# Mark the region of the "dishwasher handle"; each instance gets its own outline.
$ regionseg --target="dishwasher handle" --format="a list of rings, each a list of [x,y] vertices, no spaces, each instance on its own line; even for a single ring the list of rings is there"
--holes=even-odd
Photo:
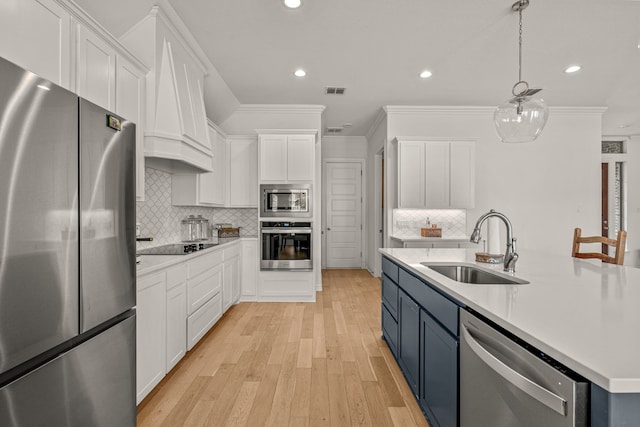
[[[512,369],[486,350],[483,346],[474,339],[471,333],[463,323],[462,331],[463,339],[469,347],[484,363],[510,383],[536,400],[563,416],[567,416],[567,401],[561,397],[543,387]]]

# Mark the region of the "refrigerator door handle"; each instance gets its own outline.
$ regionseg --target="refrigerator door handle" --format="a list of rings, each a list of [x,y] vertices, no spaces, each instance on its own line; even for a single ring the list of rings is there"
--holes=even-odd
[[[559,396],[512,369],[485,349],[479,342],[475,340],[466,325],[462,324],[461,332],[464,340],[469,347],[474,353],[480,359],[489,367],[507,381],[536,400],[563,416],[567,416],[567,401]]]

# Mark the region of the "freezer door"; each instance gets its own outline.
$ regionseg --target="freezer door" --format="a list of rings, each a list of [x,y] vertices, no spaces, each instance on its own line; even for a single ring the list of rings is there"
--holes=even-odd
[[[78,334],[78,232],[77,197],[78,123],[77,118],[78,100],[77,96],[1,58],[0,59],[0,374],[45,351]]]
[[[80,290],[81,299],[80,322],[81,332],[86,331],[127,310],[135,305],[135,124],[122,119],[120,131],[109,126],[110,119],[117,118],[107,111],[85,100],[80,99],[80,247],[81,275]]]
[[[116,426],[123,427],[136,426],[135,386],[135,315],[128,318],[23,377],[0,389],[0,426]]]

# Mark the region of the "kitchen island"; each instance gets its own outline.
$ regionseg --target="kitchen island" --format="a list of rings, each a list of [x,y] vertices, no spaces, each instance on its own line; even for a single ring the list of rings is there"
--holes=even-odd
[[[383,256],[452,300],[460,307],[467,307],[555,359],[591,382],[591,426],[640,425],[640,269],[604,264],[597,261],[575,259],[568,256],[551,256],[535,252],[521,251],[514,276],[531,283],[515,285],[480,285],[459,283],[420,264],[426,262],[470,263],[509,276],[502,271],[502,265],[492,265],[475,262],[475,249],[380,249]],[[634,420],[635,424],[622,424],[624,419]]]

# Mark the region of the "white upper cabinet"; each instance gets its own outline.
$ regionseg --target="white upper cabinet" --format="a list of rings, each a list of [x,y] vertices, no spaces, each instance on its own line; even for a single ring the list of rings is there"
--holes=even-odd
[[[1,7],[0,20],[0,56],[61,86],[72,90],[70,75],[72,65],[71,58],[71,16],[69,12],[54,0],[18,0],[7,2]]]
[[[258,139],[254,136],[230,136],[228,139],[227,151],[228,151],[228,204],[229,207],[258,207],[258,187]]]
[[[211,122],[209,122],[208,130],[213,152],[212,167],[213,172],[198,174],[191,173],[187,174],[174,173],[172,176],[172,204],[178,206],[213,206],[224,207],[226,204],[226,185],[227,181],[226,176],[227,167],[226,150],[226,137],[219,132]]]
[[[301,133],[284,134],[270,134],[260,133],[266,131],[259,131],[260,182],[280,182],[313,181],[314,175],[315,131],[308,133],[302,133],[303,131],[290,131]]]
[[[136,191],[137,201],[144,201],[145,179],[144,138],[144,112],[145,76],[143,72],[122,56],[118,56],[117,60],[116,75],[116,101],[115,112],[130,121],[136,123]]]
[[[446,141],[440,140],[410,140],[398,139],[398,208],[473,208],[475,203],[475,141],[465,140]]]
[[[82,24],[77,24],[77,93],[82,97],[98,105],[111,111],[115,111],[116,83],[116,50],[100,37]]]
[[[182,34],[188,31],[175,12],[171,13],[171,19],[156,5],[150,13],[121,38],[122,42],[150,68],[147,80],[147,114],[145,128],[145,156],[154,158],[156,167],[174,172],[185,173],[212,172],[212,149],[209,137],[203,94],[203,84],[207,69],[199,46],[190,45]]]

